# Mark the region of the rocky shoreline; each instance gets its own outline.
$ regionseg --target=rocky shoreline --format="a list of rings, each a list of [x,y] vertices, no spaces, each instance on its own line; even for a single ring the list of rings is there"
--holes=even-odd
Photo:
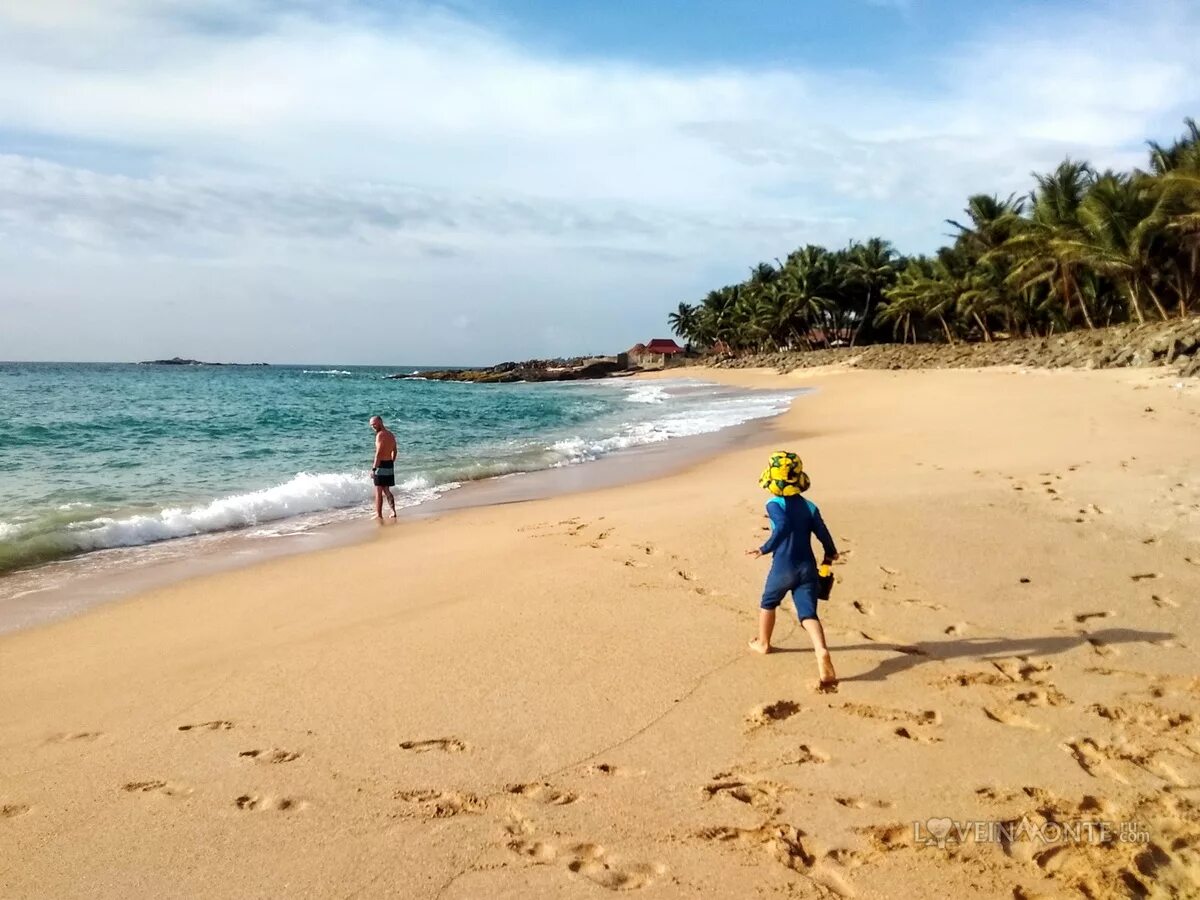
[[[525,382],[543,382],[566,381],[620,377],[632,374],[637,370],[629,370],[612,357],[583,358],[550,360],[532,360],[521,362],[506,362],[491,367],[437,370],[405,374],[401,373],[385,376],[389,380],[421,380],[450,381],[481,384],[495,384]]]
[[[840,364],[869,369],[973,368],[1008,365],[1044,368],[1164,368],[1181,377],[1200,377],[1200,316],[1170,321],[1073,332],[1048,337],[1002,340],[985,343],[935,344],[888,344],[808,351],[791,351],[710,357],[704,364],[724,368],[772,368],[784,373],[795,369]]]

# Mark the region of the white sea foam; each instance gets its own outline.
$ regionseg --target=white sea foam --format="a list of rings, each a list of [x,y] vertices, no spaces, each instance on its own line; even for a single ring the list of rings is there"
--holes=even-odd
[[[666,410],[654,420],[624,424],[616,434],[595,438],[572,437],[560,440],[552,444],[552,450],[561,457],[556,467],[594,460],[604,455],[624,449],[663,442],[675,438],[711,433],[758,419],[778,415],[787,409],[794,394],[764,394],[706,399],[703,405],[689,404],[677,410]]]
[[[349,376],[353,374],[352,372],[344,370],[328,369],[330,370],[302,370],[302,374],[331,375]]]
[[[464,482],[586,462],[621,450],[719,430],[785,411],[796,393],[741,393],[717,386],[683,381],[652,385],[579,386],[576,390],[612,390],[632,404],[580,426],[579,433],[515,439],[474,453],[458,450],[450,454],[445,468],[408,478],[396,487],[397,506],[412,507],[429,501]],[[53,527],[62,553],[130,547],[244,528],[255,538],[283,537],[355,515],[370,503],[372,490],[366,471],[331,473],[302,473],[279,485],[251,492],[233,494],[189,507],[172,507],[145,514],[98,517]],[[22,543],[30,532],[21,525],[0,521],[0,541]],[[77,520],[84,503],[64,504]]]
[[[189,508],[166,508],[157,513],[119,518],[100,518],[71,525],[67,531],[67,538],[76,550],[92,550],[134,546],[170,539],[237,528],[366,503],[371,497],[370,483],[365,473],[300,473],[285,483],[257,491],[229,496]],[[426,479],[415,477],[400,485],[397,494],[397,506],[413,506],[434,498],[449,486],[431,487]]]
[[[670,398],[666,391],[660,386],[656,384],[642,384],[634,387],[628,391],[627,402],[654,404],[665,402]]]

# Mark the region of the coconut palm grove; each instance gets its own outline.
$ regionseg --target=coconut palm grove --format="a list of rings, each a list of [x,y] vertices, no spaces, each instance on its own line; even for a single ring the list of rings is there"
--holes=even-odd
[[[1165,146],[1151,140],[1146,170],[1100,172],[1085,162],[1066,159],[1052,172],[1034,175],[1034,189],[1026,196],[974,195],[967,200],[963,221],[948,220],[955,240],[932,255],[903,256],[886,239],[876,236],[835,251],[813,244],[792,251],[785,260],[755,265],[746,281],[714,290],[696,304],[682,303],[667,319],[674,332],[691,345],[740,351],[798,349],[877,342],[938,342],[981,341],[1181,317],[1200,311],[1200,127],[1189,117],[1184,135]]]

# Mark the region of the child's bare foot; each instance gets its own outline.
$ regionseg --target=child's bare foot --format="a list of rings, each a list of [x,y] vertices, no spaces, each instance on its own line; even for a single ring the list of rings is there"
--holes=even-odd
[[[836,690],[838,681],[830,654],[827,652],[817,654],[817,660],[819,675],[819,690],[828,691]]]
[[[748,641],[748,645],[751,651],[760,654],[765,655],[771,652],[771,648],[770,645],[765,645],[757,638]]]

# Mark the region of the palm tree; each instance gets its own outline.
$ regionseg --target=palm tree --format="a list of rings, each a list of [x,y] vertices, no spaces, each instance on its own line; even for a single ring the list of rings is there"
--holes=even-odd
[[[1158,203],[1148,179],[1108,172],[1095,178],[1079,210],[1080,229],[1076,235],[1060,242],[1060,253],[1063,259],[1087,266],[1096,272],[1114,278],[1122,287],[1139,322],[1144,321],[1141,302],[1148,296],[1164,320],[1167,314],[1153,288],[1153,244],[1158,230],[1152,215]]]
[[[894,260],[895,252],[890,242],[874,236],[864,243],[854,244],[850,247],[848,261],[844,271],[849,281],[864,291],[863,311],[857,316],[857,323],[850,341],[851,346],[855,345],[864,327],[874,319],[874,307],[882,297],[883,291],[894,282],[896,274]]]
[[[957,232],[954,248],[965,258],[964,275],[968,282],[958,300],[960,312],[976,322],[985,341],[992,340],[987,323],[989,317],[995,315],[1002,318],[1006,331],[1013,331],[1015,298],[1008,280],[1012,271],[1011,254],[1004,248],[1021,226],[1020,216],[1025,202],[1012,195],[1001,201],[996,195],[981,195],[970,196],[965,211],[971,224],[965,225],[953,220],[946,220]]]
[[[926,282],[932,278],[934,269],[932,261],[927,257],[922,256],[910,259],[905,267],[899,274],[895,283],[885,291],[885,297],[876,314],[876,324],[892,324],[893,339],[899,334],[903,343],[908,343],[910,335],[914,344],[917,340],[918,326],[930,317],[929,304],[929,293]]]
[[[1064,244],[1080,239],[1079,209],[1094,178],[1094,172],[1088,164],[1067,159],[1050,175],[1033,175],[1038,185],[1031,196],[1032,208],[1030,216],[1005,244],[1014,261],[1010,278],[1014,286],[1022,291],[1044,283],[1061,304],[1064,317],[1069,323],[1072,301],[1078,303],[1087,328],[1095,328],[1078,284],[1079,269],[1074,252],[1064,252]]]
[[[1158,202],[1152,217],[1160,232],[1162,254],[1165,258],[1162,264],[1162,278],[1176,295],[1181,318],[1200,293],[1200,129],[1193,118],[1184,121],[1188,133],[1165,148],[1151,141],[1151,169],[1157,182]]]
[[[671,313],[668,317],[668,323],[674,333],[685,341],[688,346],[698,342],[699,332],[699,316],[696,307],[680,301],[676,311]]]
[[[813,244],[797,249],[780,262],[756,264],[743,282],[712,291],[698,304],[681,303],[668,319],[676,334],[705,343],[723,340],[735,349],[811,346],[817,329],[836,336],[849,335],[852,346],[889,335],[904,342],[933,339],[990,341],[1002,333],[1046,334],[1072,327],[1145,320],[1147,309],[1165,318],[1173,307],[1184,317],[1200,303],[1200,126],[1188,118],[1184,135],[1166,144],[1149,142],[1148,171],[1098,173],[1085,162],[1067,159],[1049,174],[1034,174],[1035,186],[1027,198],[979,194],[968,198],[964,217],[949,220],[951,242],[932,255],[905,259],[880,237],[832,251]]]

